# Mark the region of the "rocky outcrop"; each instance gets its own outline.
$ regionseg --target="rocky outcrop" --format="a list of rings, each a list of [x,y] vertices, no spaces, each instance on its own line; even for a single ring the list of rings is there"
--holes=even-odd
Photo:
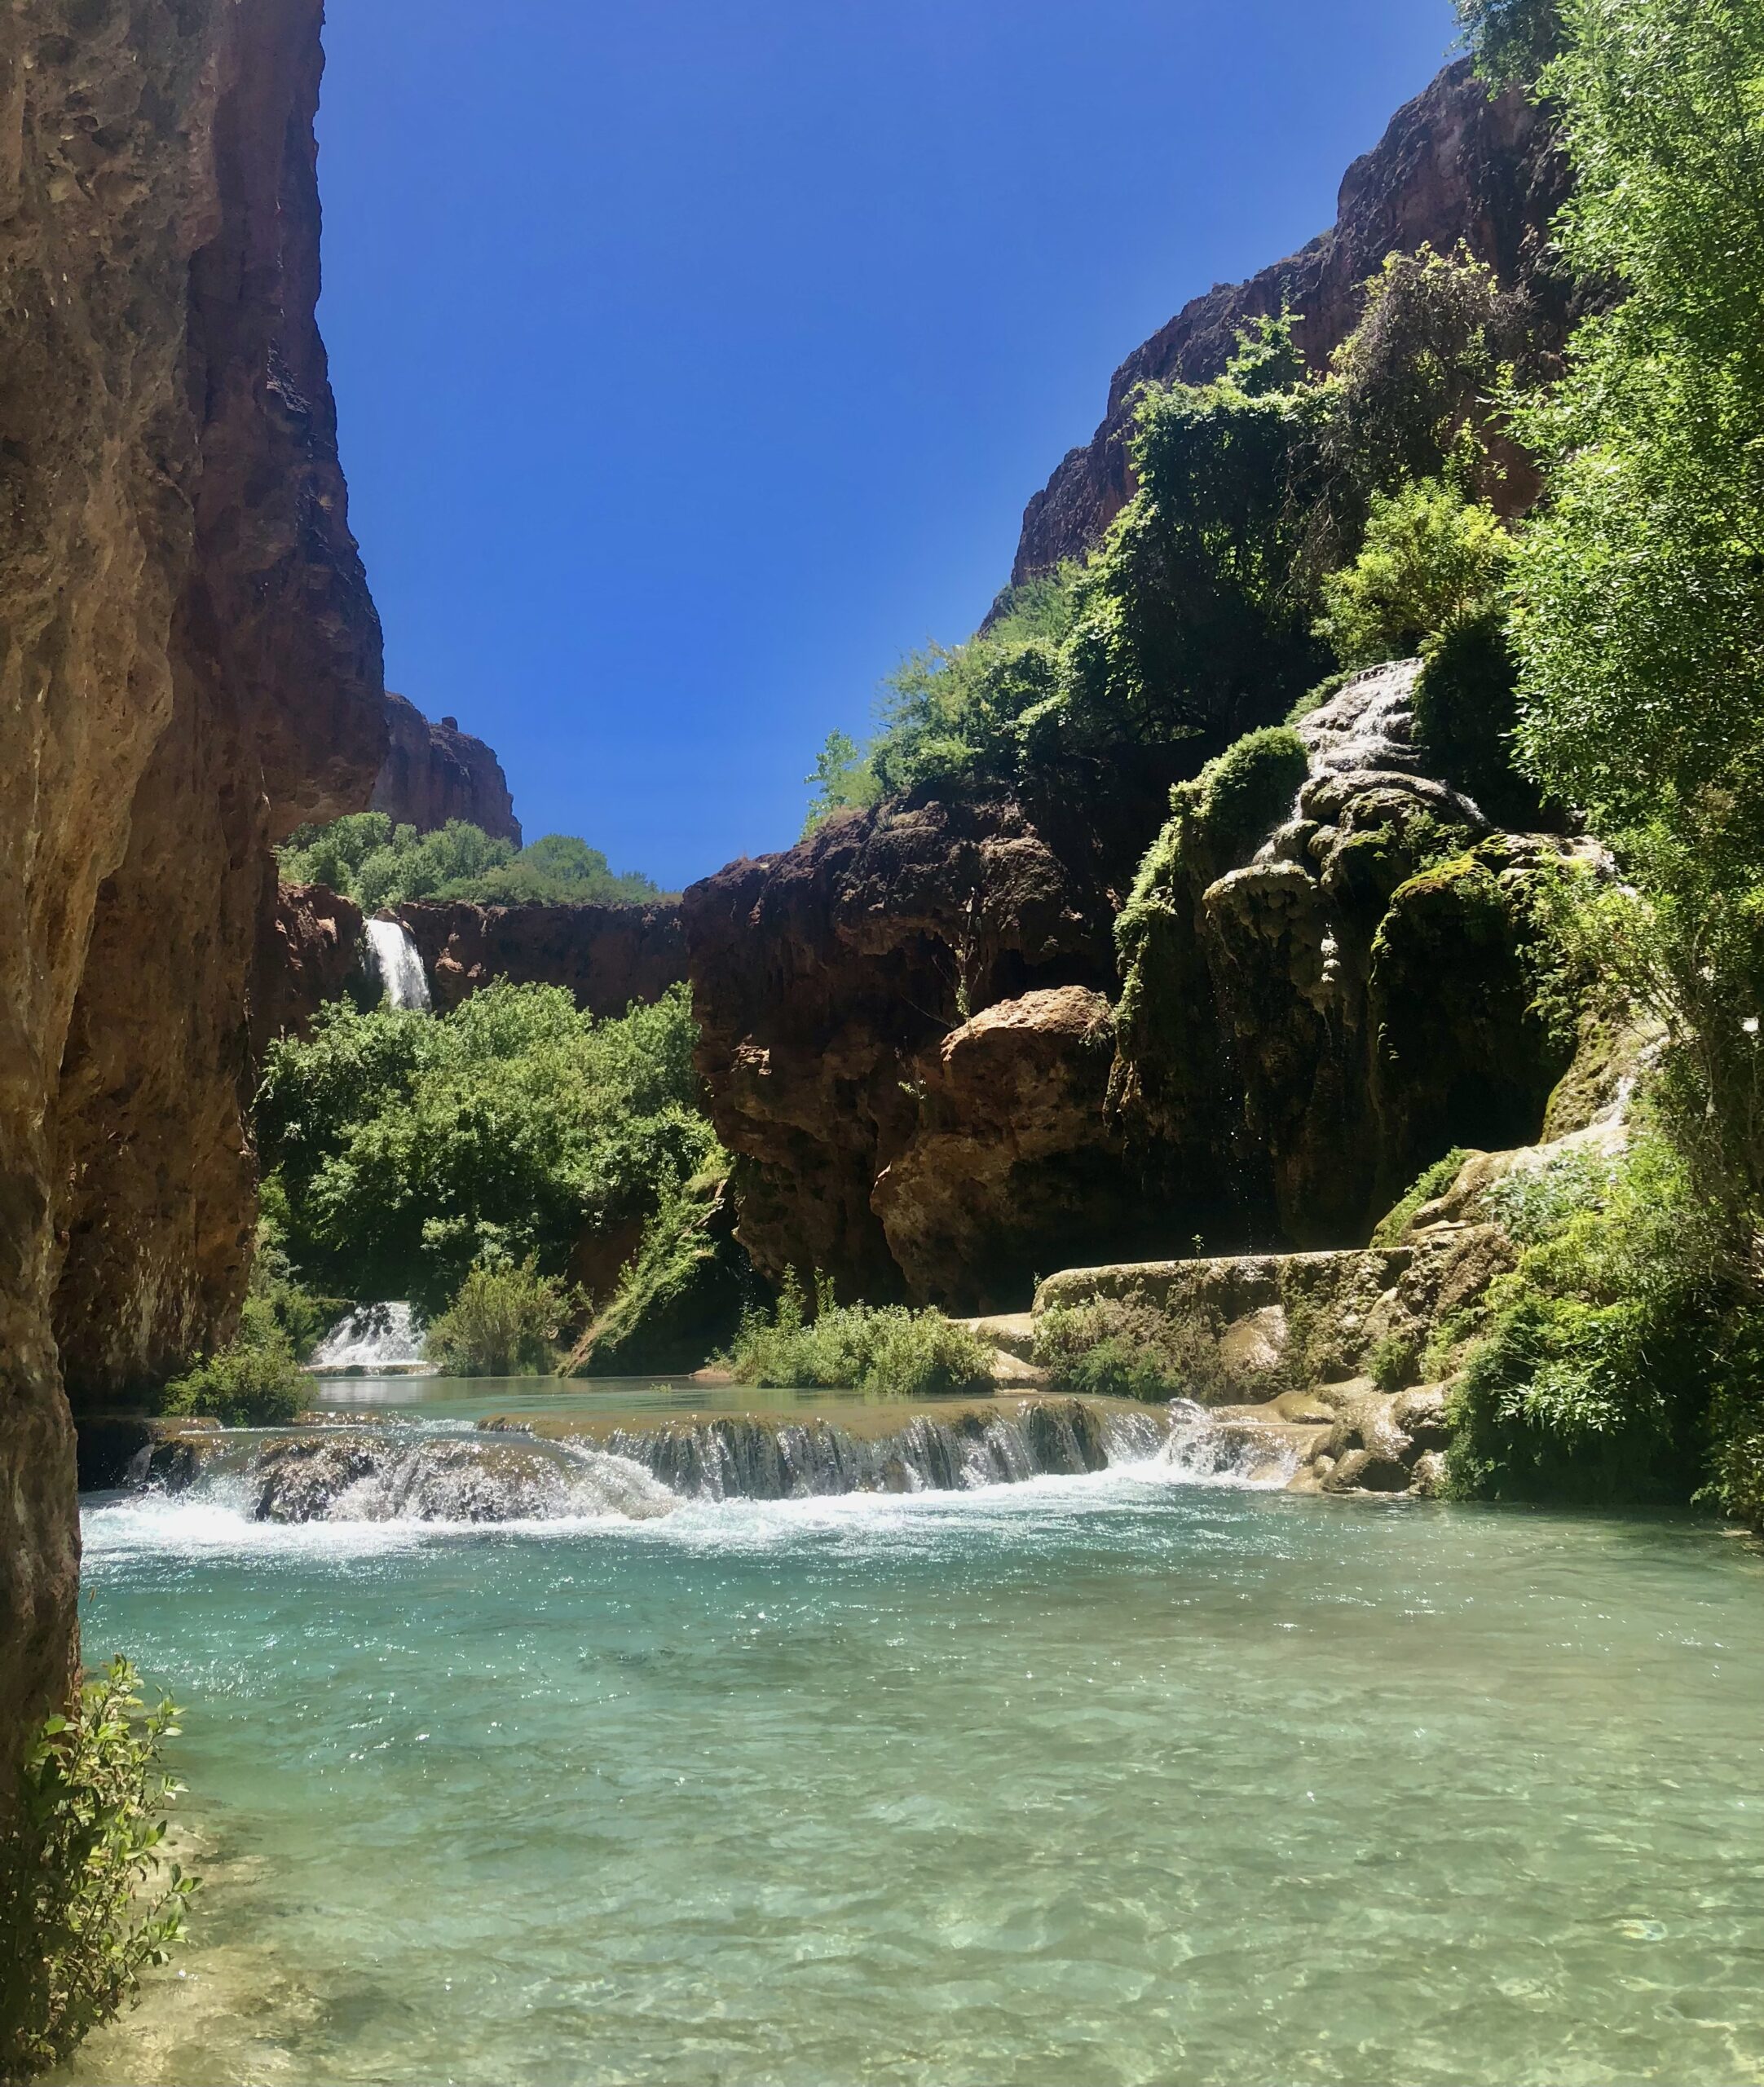
[[[870,1200],[911,1295],[939,1304],[973,1299],[989,1308],[1017,1297],[1023,1273],[1057,1238],[1107,1236],[1121,1226],[1123,1176],[1120,1140],[1105,1120],[1103,1108],[1114,1048],[1112,1008],[1104,994],[1077,986],[1032,991],[986,1009],[919,1055],[911,1083],[918,1110],[909,1141],[876,1177]]]
[[[483,905],[466,901],[409,902],[390,910],[410,932],[427,971],[435,1007],[446,1012],[496,978],[561,986],[571,991],[580,1006],[598,1017],[621,1016],[633,1001],[650,1004],[687,974],[680,903],[673,900],[639,906],[581,904]]]
[[[1114,983],[1112,919],[1150,818],[1145,792],[1125,782],[1109,806],[1119,825],[1069,834],[1054,816],[1008,798],[971,805],[905,800],[829,823],[790,852],[734,864],[685,893],[682,917],[705,1074],[719,1137],[738,1159],[741,1239],[765,1275],[822,1269],[846,1296],[937,1295],[959,1309],[1022,1304],[1034,1271],[1070,1257],[1061,1244],[1078,1217],[1107,1239],[1127,1236],[1136,1206],[1123,1171],[1098,1164],[1110,1146],[1099,1107],[1106,1052],[1106,995]]]
[[[1299,318],[1296,335],[1312,366],[1319,370],[1359,320],[1363,285],[1391,251],[1453,250],[1462,241],[1506,282],[1531,292],[1540,342],[1560,344],[1570,311],[1568,289],[1550,271],[1547,228],[1568,192],[1568,173],[1547,114],[1514,89],[1492,100],[1466,60],[1449,68],[1394,117],[1378,146],[1352,165],[1342,182],[1336,225],[1295,254],[1238,285],[1218,286],[1188,304],[1120,366],[1111,382],[1105,417],[1089,443],[1070,452],[1027,508],[1012,576],[1014,584],[1049,572],[1090,548],[1131,496],[1134,481],[1127,445],[1134,392],[1147,381],[1202,382],[1221,373],[1242,324],[1290,305]]]
[[[318,0],[259,0],[228,7],[33,0],[1,28],[0,454],[7,521],[0,546],[0,876],[15,904],[0,951],[0,1788],[10,1792],[17,1735],[62,1687],[73,1645],[75,1535],[73,1444],[61,1379],[77,1396],[109,1392],[227,1331],[243,1283],[254,1193],[240,1092],[249,1061],[245,984],[276,835],[364,805],[383,753],[379,633],[347,521],[324,354],[314,324],[319,223],[311,126],[320,68]]]
[[[1501,1149],[1534,1138],[1573,1052],[1539,1003],[1546,954],[1530,916],[1528,895],[1543,871],[1597,851],[1553,836],[1495,832],[1474,801],[1433,774],[1417,742],[1413,700],[1419,664],[1410,660],[1363,673],[1298,727],[1311,763],[1287,821],[1223,862],[1179,815],[1155,849],[1122,930],[1126,968],[1110,1114],[1160,1179],[1171,1216],[1227,1208],[1228,1228],[1244,1238],[1303,1246],[1361,1239],[1422,1167],[1453,1145]]]
[[[451,716],[432,722],[405,697],[387,691],[384,699],[388,739],[386,756],[373,787],[370,809],[386,813],[395,823],[412,825],[420,832],[434,831],[456,819],[472,823],[490,835],[522,845],[522,832],[504,772],[494,752],[485,742],[462,731]]]
[[[580,1378],[691,1372],[734,1339],[743,1310],[768,1300],[748,1258],[735,1238],[736,1202],[726,1179],[695,1185],[679,1216],[679,1231],[663,1251],[652,1244],[624,1283],[602,1282],[602,1302],[561,1374]],[[626,1259],[634,1258],[639,1238],[633,1236],[627,1243]]]

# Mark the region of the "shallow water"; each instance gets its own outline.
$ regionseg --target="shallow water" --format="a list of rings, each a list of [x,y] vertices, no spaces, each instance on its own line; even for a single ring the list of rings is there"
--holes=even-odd
[[[126,1647],[191,1707],[180,1758],[213,1877],[182,1980],[162,1977],[143,2010],[90,2045],[73,2078],[93,2081],[1692,2081],[1764,2079],[1764,1562],[1706,1524],[1311,1499],[1177,1484],[1153,1467],[954,1494],[686,1505],[662,1520],[438,1533],[394,1524],[246,1525],[197,1502],[125,1502],[87,1513],[88,1657]]]
[[[595,1414],[640,1420],[699,1413],[778,1413],[800,1419],[876,1406],[905,1411],[902,1403],[854,1389],[800,1391],[699,1383],[686,1377],[568,1379],[536,1375],[503,1379],[396,1374],[377,1377],[314,1377],[307,1403],[314,1411],[403,1415],[429,1420],[472,1422],[494,1414]]]

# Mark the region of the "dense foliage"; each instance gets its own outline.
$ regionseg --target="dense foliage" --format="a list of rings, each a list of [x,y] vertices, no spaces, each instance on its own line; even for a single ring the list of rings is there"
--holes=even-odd
[[[1130,446],[1136,489],[1093,553],[1052,576],[1014,589],[968,643],[915,653],[884,684],[878,733],[866,748],[836,731],[816,761],[808,825],[899,792],[1094,783],[1125,750],[1216,747],[1280,718],[1338,661],[1330,647],[1337,610],[1317,629],[1325,578],[1358,553],[1369,520],[1396,502],[1385,532],[1406,519],[1413,536],[1435,517],[1453,552],[1467,548],[1470,567],[1493,558],[1483,499],[1501,477],[1489,447],[1501,377],[1525,361],[1528,308],[1466,253],[1394,255],[1369,285],[1364,318],[1322,377],[1308,371],[1294,343],[1291,314],[1255,322],[1216,381],[1144,386],[1136,403]],[[1449,465],[1458,491],[1417,518],[1408,482],[1438,479]],[[1422,629],[1453,627],[1476,574],[1457,573],[1458,595],[1430,609]],[[1391,657],[1356,626],[1349,649]]]
[[[654,1207],[659,1181],[690,1177],[718,1154],[690,1057],[696,1032],[684,986],[616,1020],[596,1021],[560,988],[496,983],[441,1017],[383,1008],[365,1013],[343,1002],[321,1009],[308,1040],[282,1039],[270,1052],[256,1114],[260,1151],[286,1203],[288,1251],[301,1277],[329,1295],[371,1300],[406,1296],[433,1310],[444,1307],[476,1264],[534,1258],[544,1275],[563,1274],[574,1244],[586,1233],[637,1223]]]
[[[275,1425],[292,1420],[306,1402],[303,1380],[292,1344],[262,1299],[248,1296],[236,1338],[210,1357],[199,1357],[188,1370],[166,1385],[161,1408],[167,1414],[202,1416],[230,1426]]]
[[[523,902],[641,904],[663,896],[651,880],[639,873],[614,874],[603,853],[575,836],[548,834],[520,850],[466,822],[450,819],[443,827],[422,835],[408,824],[395,827],[386,814],[368,812],[345,816],[324,827],[302,826],[277,853],[283,882],[319,882],[354,900],[367,911],[417,900],[469,900],[483,903]]]
[[[558,1359],[559,1337],[567,1322],[580,1311],[582,1299],[567,1283],[541,1274],[534,1255],[523,1262],[495,1261],[478,1264],[470,1270],[449,1305],[430,1325],[425,1339],[425,1355],[449,1374],[504,1376],[537,1374],[552,1368]]]
[[[951,1321],[934,1309],[836,1304],[829,1284],[818,1280],[813,1308],[795,1277],[787,1276],[774,1310],[755,1308],[743,1317],[727,1360],[739,1381],[762,1387],[854,1388],[880,1394],[913,1398],[990,1393],[994,1388],[991,1347],[971,1330]]]
[[[198,1882],[161,1855],[167,1811],[183,1789],[164,1767],[163,1745],[179,1732],[176,1708],[165,1698],[151,1710],[143,1705],[135,1671],[120,1657],[81,1684],[65,1712],[46,1719],[24,1757],[15,1831],[0,1869],[0,2079],[23,2081],[61,2063],[91,2029],[111,2020],[138,1998],[141,1971],[161,1962],[183,1933],[186,1906]]]
[[[1764,14],[1752,0],[1562,0],[1562,47],[1540,82],[1560,110],[1579,184],[1562,231],[1570,263],[1621,293],[1576,333],[1564,379],[1518,407],[1515,425],[1546,462],[1549,499],[1517,545],[1512,638],[1519,661],[1521,756],[1541,784],[1589,816],[1620,853],[1634,887],[1587,896],[1585,940],[1602,968],[1659,1020],[1669,1044],[1656,1084],[1660,1119],[1686,1169],[1678,1227],[1735,1321],[1729,1353],[1743,1358],[1764,1262],[1764,1139],[1758,1040],[1764,1004]],[[1759,1439],[1760,1394],[1733,1367],[1723,1375],[1718,1463],[1731,1498],[1764,1486],[1737,1471],[1733,1443]]]

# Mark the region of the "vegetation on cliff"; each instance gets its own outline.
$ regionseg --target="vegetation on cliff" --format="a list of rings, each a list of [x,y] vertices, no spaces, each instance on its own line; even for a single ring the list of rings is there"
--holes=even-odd
[[[684,987],[612,1021],[581,1013],[563,988],[496,983],[443,1017],[334,1003],[322,1010],[307,1040],[280,1039],[269,1054],[256,1113],[260,1150],[286,1209],[286,1249],[300,1277],[329,1295],[370,1299],[408,1297],[431,1311],[445,1308],[476,1264],[536,1261],[544,1277],[563,1276],[584,1238],[638,1225],[655,1207],[659,1183],[691,1177],[719,1157],[691,1060],[696,1030]]]
[[[487,904],[549,903],[642,904],[664,896],[650,879],[639,872],[613,873],[603,853],[572,836],[549,834],[521,849],[457,818],[429,833],[394,823],[386,814],[372,811],[346,815],[322,827],[302,827],[278,851],[279,875],[285,883],[318,882],[353,900],[366,911],[421,900],[464,900]]]

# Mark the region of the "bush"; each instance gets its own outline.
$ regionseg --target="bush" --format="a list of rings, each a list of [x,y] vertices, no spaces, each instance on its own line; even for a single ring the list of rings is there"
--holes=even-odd
[[[1515,1221],[1532,1236],[1515,1271],[1490,1286],[1488,1330],[1471,1349],[1452,1398],[1456,1433],[1448,1458],[1453,1490],[1465,1496],[1603,1502],[1683,1500],[1694,1489],[1705,1453],[1703,1425],[1720,1338],[1718,1299],[1709,1282],[1701,1223],[1682,1163],[1657,1134],[1643,1136],[1597,1189],[1573,1167],[1557,1183],[1514,1184]]]
[[[163,1744],[178,1733],[177,1711],[168,1698],[144,1710],[135,1669],[120,1657],[79,1687],[67,1713],[46,1719],[24,1759],[15,1848],[0,1873],[0,2078],[20,2081],[64,2062],[90,2030],[112,2020],[138,1999],[142,1970],[163,1962],[184,1931],[185,1907],[198,1882],[170,1862],[164,1889],[157,1888],[166,1811],[183,1789],[163,1767]]]
[[[1483,623],[1500,611],[1514,550],[1513,538],[1490,508],[1469,501],[1456,488],[1440,479],[1409,483],[1392,495],[1374,495],[1364,545],[1354,562],[1322,582],[1325,612],[1316,625],[1344,668],[1367,668],[1387,660],[1414,656],[1470,624]]]
[[[752,1310],[744,1317],[726,1361],[739,1381],[760,1387],[850,1388],[909,1398],[990,1394],[994,1387],[991,1346],[969,1329],[956,1325],[933,1309],[836,1304],[826,1280],[818,1277],[813,1317],[799,1282],[787,1275],[775,1311]]]
[[[306,1039],[283,1039],[271,1048],[255,1113],[259,1147],[285,1202],[288,1251],[299,1273],[327,1291],[374,1299],[408,1298],[430,1311],[445,1304],[475,1263],[536,1256],[544,1273],[561,1274],[583,1234],[639,1222],[655,1208],[659,1181],[687,1178],[721,1162],[691,1057],[697,1031],[684,986],[617,1020],[597,1021],[561,988],[496,983],[441,1017],[383,1008],[364,1013],[343,1002],[321,1009]]]
[[[264,1299],[248,1296],[241,1313],[240,1330],[234,1340],[165,1386],[160,1410],[169,1414],[209,1417],[229,1427],[284,1425],[293,1419],[304,1404],[305,1384],[293,1346]]]
[[[1463,621],[1425,641],[1424,666],[1414,693],[1414,717],[1418,739],[1440,775],[1466,791],[1490,818],[1509,827],[1536,827],[1545,818],[1545,805],[1535,787],[1515,764],[1515,734],[1518,719],[1517,663],[1506,632],[1502,610]]]
[[[385,813],[348,814],[325,826],[302,826],[277,852],[283,882],[320,882],[371,911],[417,900],[469,900],[483,903],[557,903],[641,904],[663,896],[652,880],[639,873],[614,874],[604,854],[573,836],[545,835],[521,850],[465,821],[450,820],[441,828],[421,835],[412,825],[395,826]]]
[[[1216,1327],[1210,1321],[1175,1317],[1137,1293],[1123,1299],[1100,1299],[1078,1306],[1054,1306],[1037,1317],[1034,1360],[1048,1370],[1053,1387],[1061,1392],[1162,1402],[1180,1396],[1205,1405],[1227,1403],[1241,1395],[1243,1389],[1219,1354]]]
[[[568,1318],[582,1308],[578,1292],[540,1273],[534,1257],[521,1264],[495,1263],[476,1264],[468,1273],[450,1305],[430,1324],[425,1339],[425,1354],[448,1374],[505,1376],[538,1374],[553,1368],[558,1359],[558,1339]]]

